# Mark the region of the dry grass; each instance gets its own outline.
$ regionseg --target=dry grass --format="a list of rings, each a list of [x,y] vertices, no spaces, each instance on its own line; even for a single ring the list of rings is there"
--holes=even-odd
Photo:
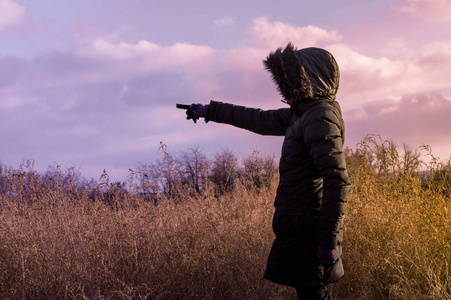
[[[31,191],[43,191],[30,197],[23,190],[14,195],[2,195],[0,218],[0,299],[284,299],[292,297],[292,291],[272,285],[262,279],[266,258],[271,242],[271,219],[273,194],[266,191],[250,192],[241,187],[232,195],[218,199],[206,193],[201,197],[180,196],[176,199],[161,198],[157,206],[133,196],[109,201],[118,205],[110,205],[100,200],[91,202],[85,192],[71,193],[57,187],[47,190],[29,178],[37,175],[32,173],[23,173],[21,177],[14,180],[31,183]]]
[[[421,188],[419,179],[411,176],[377,182],[373,178],[354,178],[354,188],[348,200],[348,210],[346,216],[344,258],[346,274],[344,279],[336,286],[343,299],[451,299],[450,263],[451,249],[451,236],[450,201],[449,197]]]
[[[42,181],[37,173],[21,170],[10,174],[9,180],[12,188],[9,192],[0,194],[0,299],[295,299],[293,289],[278,286],[262,279],[267,256],[273,237],[271,226],[275,185],[267,189],[249,191],[239,186],[234,193],[217,198],[207,189],[203,196],[190,197],[181,192],[178,197],[166,198],[162,196],[156,206],[135,196],[125,195],[111,199],[108,205],[101,197],[94,201],[88,198],[88,191],[58,180],[50,184]],[[451,299],[450,264],[450,197],[439,188],[423,188],[418,177],[407,175],[385,176],[377,175],[365,166],[350,168],[353,184],[345,220],[345,240],[344,259],[346,275],[334,288],[338,299]]]

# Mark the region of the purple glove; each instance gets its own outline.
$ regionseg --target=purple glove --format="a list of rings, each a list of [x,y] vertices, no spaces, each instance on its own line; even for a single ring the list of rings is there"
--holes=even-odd
[[[204,118],[207,114],[207,110],[209,106],[210,105],[194,104],[194,102],[186,112],[187,116],[187,120],[192,119],[193,119],[194,123],[201,117]]]
[[[319,261],[320,264],[327,265],[332,265],[336,263],[338,259],[339,258],[336,258],[334,253],[334,249],[330,250],[326,250],[319,247],[317,249],[317,257]]]

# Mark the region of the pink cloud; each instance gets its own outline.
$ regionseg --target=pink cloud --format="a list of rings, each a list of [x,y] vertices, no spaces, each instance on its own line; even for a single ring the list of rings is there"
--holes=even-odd
[[[375,57],[356,50],[359,46],[348,43],[336,30],[331,31],[315,26],[298,27],[280,22],[269,22],[265,17],[254,20],[254,25],[251,30],[256,49],[260,48],[265,51],[253,52],[264,59],[268,52],[278,47],[283,47],[288,41],[292,41],[298,48],[314,46],[322,47],[330,51],[336,58],[341,70],[341,84],[339,92],[341,97],[346,99],[350,105],[356,101],[380,99],[388,95],[393,96],[402,96],[406,91],[413,92],[424,92],[432,90],[441,90],[449,88],[448,74],[451,74],[451,45],[448,41],[427,45],[422,48],[410,49],[407,55],[390,57],[389,56]],[[386,53],[399,53],[400,47],[405,49],[405,44],[398,39],[398,43],[388,44],[385,49]],[[245,57],[239,55],[243,49],[234,49],[236,58]],[[261,66],[254,64],[256,70]],[[388,47],[394,47],[391,51]]]
[[[363,114],[356,114],[352,112],[345,112],[344,114],[347,127],[348,145],[352,147],[367,134],[379,134],[385,139],[391,139],[399,143],[406,143],[411,146],[416,147],[426,144],[431,146],[433,150],[439,149],[438,153],[434,151],[435,154],[445,159],[451,156],[449,149],[449,142],[451,139],[451,133],[448,128],[451,128],[451,100],[436,92],[427,92],[425,93],[416,93],[406,94],[397,100],[391,99],[385,99],[372,101],[363,105]]]
[[[163,47],[151,42],[144,40],[134,43],[121,42],[117,37],[112,38],[105,37],[94,38],[88,43],[84,43],[84,47],[74,50],[77,55],[97,61],[109,61],[109,76],[115,76],[122,77],[126,74],[145,74],[150,72],[179,73],[183,78],[183,82],[190,85],[199,98],[209,99],[213,96],[219,97],[229,95],[230,91],[241,92],[239,96],[249,93],[254,85],[256,90],[260,83],[257,79],[263,76],[269,80],[270,76],[264,70],[262,61],[270,50],[252,47],[242,47],[220,51],[207,46],[201,46],[185,43],[176,43],[170,46]],[[86,79],[91,78],[95,80],[103,75],[90,73]],[[99,69],[102,73],[106,71]]]
[[[446,41],[442,42],[438,42],[427,45],[421,54],[416,60],[416,63],[428,77],[432,82],[432,80],[436,81],[440,88],[441,85],[449,86],[449,74],[451,74],[451,41]]]
[[[0,58],[0,65],[3,72],[0,76],[0,114],[5,126],[0,130],[5,140],[27,141],[28,145],[12,144],[9,158],[17,153],[37,159],[52,151],[55,161],[72,164],[80,162],[97,164],[100,170],[113,161],[128,167],[157,150],[160,140],[172,147],[186,148],[188,144],[203,143],[214,151],[224,147],[233,147],[239,152],[248,153],[258,145],[264,150],[279,153],[281,138],[266,138],[220,124],[187,122],[183,111],[174,109],[175,102],[195,102],[206,103],[211,99],[264,108],[282,107],[279,96],[268,72],[264,70],[262,60],[277,47],[284,47],[289,40],[298,47],[319,46],[330,50],[336,58],[341,68],[341,83],[338,100],[342,106],[347,127],[347,142],[352,148],[365,134],[374,133],[416,146],[423,142],[435,147],[450,139],[449,133],[451,108],[450,99],[441,95],[451,96],[449,77],[451,73],[451,42],[439,42],[412,49],[410,54],[396,57],[386,56],[378,57],[364,52],[356,44],[352,44],[337,31],[314,26],[298,27],[280,22],[270,22],[265,18],[258,18],[251,29],[252,43],[225,50],[218,50],[212,47],[187,43],[175,43],[169,46],[162,46],[150,40],[126,41],[120,30],[109,35],[90,36],[73,44],[70,51],[46,53],[32,60]],[[27,124],[21,124],[21,120],[27,120]],[[14,136],[9,128],[15,128]]]
[[[395,59],[387,57],[382,57],[378,58],[369,56],[352,49],[350,45],[342,44],[334,44],[327,47],[334,55],[338,62],[341,72],[341,84],[339,92],[345,98],[352,102],[356,101],[380,99],[388,96],[400,96],[407,92],[425,92],[433,90],[438,90],[450,92],[449,75],[451,72],[451,43],[447,42],[441,42],[427,45],[416,51],[415,55],[407,56]]]
[[[235,22],[232,17],[222,17],[224,18],[217,19],[214,21],[214,25],[218,27],[228,26],[232,26],[236,23]]]
[[[409,14],[415,17],[421,17],[430,19],[447,20],[451,20],[451,1],[447,0],[406,0],[405,2],[397,5],[392,6],[392,8],[398,11]]]
[[[254,20],[254,25],[251,29],[251,31],[255,44],[260,47],[264,47],[268,49],[273,49],[284,46],[290,41],[295,45],[300,48],[322,45],[320,44],[324,43],[336,42],[342,39],[340,35],[336,30],[329,31],[319,27],[311,25],[304,27],[297,27],[281,22],[274,22],[270,23],[265,16]]]
[[[365,113],[366,113],[366,116],[372,116],[370,117],[379,116],[399,110],[399,106],[397,102],[393,99],[382,99],[384,100],[373,101],[367,102],[369,103],[364,104],[363,108]]]
[[[287,37],[295,37],[291,39],[298,47],[318,45],[332,52],[340,65],[341,73],[341,82],[339,96],[345,100],[348,107],[367,101],[386,97],[387,95],[400,97],[406,92],[423,92],[433,90],[441,90],[449,88],[448,76],[451,72],[451,44],[447,42],[431,44],[417,50],[415,54],[395,59],[388,57],[373,57],[355,50],[352,45],[345,43],[339,33],[312,26],[297,27],[279,22],[269,23],[266,18],[260,18],[255,20],[252,32],[256,45],[244,46],[222,51],[206,46],[183,43],[176,43],[170,46],[163,47],[144,39],[136,43],[120,42],[120,36],[95,38],[88,47],[83,48],[83,54],[96,59],[111,59],[111,73],[120,76],[138,72],[172,72],[176,70],[201,98],[208,98],[212,96],[232,98],[238,97],[253,99],[250,90],[265,90],[258,102],[264,106],[274,103],[273,97],[278,97],[275,91],[275,87],[269,80],[270,76],[263,70],[262,60],[277,47],[284,47]]]
[[[90,56],[103,56],[118,61],[116,62],[135,60],[141,60],[141,65],[131,65],[130,68],[170,68],[174,66],[190,66],[206,60],[208,56],[212,55],[216,51],[207,46],[198,46],[186,43],[177,43],[168,47],[163,47],[151,42],[145,40],[141,40],[135,44],[123,42],[117,42],[104,38],[98,38],[91,42],[90,47],[83,49],[82,54]]]
[[[390,59],[386,57],[378,58],[371,57],[356,51],[346,44],[337,44],[327,47],[335,57],[340,67],[341,76],[340,85],[340,92],[351,101],[362,100],[362,95],[366,98],[379,98],[389,90],[392,91],[401,83],[406,72],[410,71],[414,73],[416,69],[411,69],[409,62],[400,60],[396,61]]]
[[[11,0],[0,0],[0,31],[5,30],[20,24],[25,20],[27,9],[27,7],[16,2]]]

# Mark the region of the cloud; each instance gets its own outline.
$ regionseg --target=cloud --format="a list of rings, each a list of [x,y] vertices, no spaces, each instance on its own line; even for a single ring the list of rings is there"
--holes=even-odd
[[[406,0],[405,2],[397,5],[391,6],[394,10],[409,14],[415,17],[426,18],[436,20],[451,20],[451,1],[447,0]]]
[[[26,13],[27,11],[27,7],[16,2],[11,0],[0,0],[0,31],[2,31],[10,28],[20,24],[25,20]]]
[[[111,40],[103,38],[93,39],[89,46],[84,46],[82,50],[76,50],[77,55],[93,61],[97,64],[101,62],[108,70],[109,77],[115,74],[119,77],[133,76],[137,80],[138,76],[149,80],[154,74],[167,79],[168,84],[148,85],[148,89],[151,85],[160,90],[164,87],[168,88],[169,95],[176,87],[184,86],[192,92],[186,95],[196,94],[198,99],[225,96],[231,95],[231,90],[236,97],[238,91],[242,92],[239,97],[248,96],[253,87],[257,88],[260,82],[258,78],[262,77],[270,79],[269,75],[264,72],[262,60],[267,54],[268,50],[252,47],[242,47],[220,51],[207,46],[199,46],[186,43],[176,43],[170,46],[163,47],[145,40],[140,41],[134,44]],[[92,73],[87,76],[98,78],[103,75]],[[177,79],[171,80],[171,75]],[[78,77],[88,78],[86,75]],[[155,77],[152,81],[158,80]]]
[[[253,35],[255,45],[271,49],[285,46],[290,41],[299,48],[318,46],[324,43],[337,42],[342,38],[336,30],[329,31],[319,27],[311,25],[304,27],[298,27],[288,24],[280,22],[276,22],[270,23],[265,16],[254,20],[254,25],[251,29],[252,37]]]
[[[449,85],[449,81],[444,79],[451,74],[451,41],[445,41],[443,42],[438,42],[432,43],[426,46],[420,55],[417,57],[415,62],[430,79],[436,81],[440,85],[444,84]]]
[[[413,55],[395,59],[387,57],[372,57],[354,50],[348,44],[333,44],[327,47],[333,53],[339,64],[341,73],[341,84],[339,92],[347,98],[350,102],[379,99],[385,96],[400,96],[407,92],[424,92],[436,90],[450,93],[451,89],[448,78],[451,73],[451,42],[445,41],[426,45],[416,50]]]
[[[161,140],[173,151],[194,144],[217,149],[231,147],[247,154],[259,144],[264,150],[278,153],[281,142],[278,138],[262,138],[242,130],[221,125],[187,122],[183,111],[175,109],[175,103],[206,103],[212,99],[263,108],[281,108],[280,98],[268,72],[264,70],[262,60],[277,47],[284,47],[289,40],[299,47],[319,46],[331,50],[341,67],[341,84],[338,98],[343,108],[348,132],[347,138],[351,147],[367,133],[378,133],[416,146],[420,142],[437,144],[450,137],[448,132],[451,108],[449,96],[451,92],[448,77],[451,72],[451,43],[446,41],[433,43],[417,48],[413,54],[396,58],[371,56],[360,51],[337,31],[314,26],[297,27],[281,22],[270,23],[266,18],[258,18],[251,29],[252,43],[225,50],[219,50],[209,46],[186,43],[174,43],[169,46],[162,46],[151,40],[142,39],[132,43],[119,33],[90,36],[75,41],[70,50],[41,53],[34,59],[0,57],[0,116],[2,120],[1,139],[10,141],[8,148],[1,153],[6,163],[14,163],[28,157],[41,161],[57,162],[66,165],[83,165],[82,173],[88,169],[91,175],[100,175],[102,170],[113,163],[126,171],[138,162],[155,155]]]
[[[354,146],[365,134],[378,134],[385,138],[391,139],[395,141],[409,144],[410,146],[417,147],[423,144],[433,145],[433,148],[441,148],[445,145],[446,150],[439,153],[444,158],[450,157],[449,148],[447,143],[451,138],[451,133],[448,128],[451,128],[451,98],[445,97],[439,93],[435,92],[425,92],[423,93],[414,93],[406,94],[398,99],[382,99],[369,102],[363,105],[363,113],[354,115],[345,112],[345,121],[346,119],[348,137],[350,137],[349,146]]]
[[[388,138],[415,146],[425,143],[440,149],[439,155],[447,157],[449,150],[443,140],[451,140],[448,128],[451,128],[451,120],[446,116],[451,114],[451,99],[442,95],[451,95],[451,87],[449,83],[449,74],[451,74],[451,43],[446,40],[439,42],[427,43],[408,51],[405,55],[391,57],[387,56],[377,57],[359,51],[358,44],[352,44],[338,32],[310,26],[297,27],[279,22],[270,23],[264,18],[255,20],[252,32],[256,48],[263,47],[267,50],[272,50],[277,47],[283,47],[287,41],[292,41],[299,47],[318,46],[329,50],[337,60],[341,70],[340,86],[338,98],[344,111],[348,132],[347,145],[353,147],[368,133],[380,134]],[[391,44],[393,54],[399,49],[400,44]],[[298,44],[292,37],[298,37]]]
[[[251,29],[253,40],[255,44],[253,49],[265,49],[255,54],[265,57],[268,51],[272,51],[276,48],[285,46],[288,41],[292,41],[298,48],[316,46],[329,50],[337,60],[341,71],[340,96],[344,96],[349,104],[378,99],[382,98],[387,95],[401,95],[407,91],[414,92],[449,89],[450,87],[448,78],[451,73],[451,43],[447,41],[430,44],[410,51],[408,55],[393,58],[386,56],[376,57],[357,51],[355,45],[349,43],[336,30],[330,31],[323,28],[313,26],[297,27],[280,22],[271,23],[265,18],[259,18],[254,21],[254,25]],[[393,52],[398,50],[400,46],[395,43]],[[241,52],[243,49],[235,49]]]
[[[235,22],[234,21],[231,17],[222,17],[224,18],[217,19],[214,21],[214,25],[218,27],[230,26],[234,25]]]
[[[215,52],[213,49],[207,46],[198,46],[186,43],[177,43],[168,47],[162,47],[154,43],[144,40],[142,40],[134,44],[123,42],[116,43],[107,39],[98,38],[93,41],[89,48],[84,48],[84,54],[90,56],[103,56],[118,61],[140,60],[141,64],[137,66],[135,64],[133,68],[139,67],[148,68],[170,68],[174,66],[186,66],[200,63],[207,57]]]
[[[343,44],[334,44],[327,47],[335,57],[340,67],[340,86],[339,93],[344,96],[351,102],[358,101],[362,103],[363,99],[376,99],[380,98],[384,95],[395,93],[396,94],[403,93],[407,88],[418,87],[421,79],[421,69],[411,61],[407,59],[402,59],[394,60],[387,57],[375,58],[353,50],[349,45]]]

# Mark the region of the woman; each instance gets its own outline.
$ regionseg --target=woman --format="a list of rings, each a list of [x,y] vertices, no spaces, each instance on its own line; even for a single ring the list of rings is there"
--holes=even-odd
[[[296,287],[298,299],[332,299],[330,292],[330,284],[339,280],[344,274],[341,258],[342,253],[343,219],[350,183],[342,150],[344,139],[344,125],[339,104],[334,100],[339,84],[339,68],[333,56],[325,50],[317,48],[296,49],[290,42],[284,50],[280,48],[269,54],[264,63],[289,107],[275,110],[262,110],[213,101],[209,105],[193,104],[187,109],[187,118],[195,121],[201,117],[208,121],[228,124],[264,135],[285,136],[279,165],[280,179],[274,205],[273,229],[276,236],[270,252],[264,277],[276,283]]]

